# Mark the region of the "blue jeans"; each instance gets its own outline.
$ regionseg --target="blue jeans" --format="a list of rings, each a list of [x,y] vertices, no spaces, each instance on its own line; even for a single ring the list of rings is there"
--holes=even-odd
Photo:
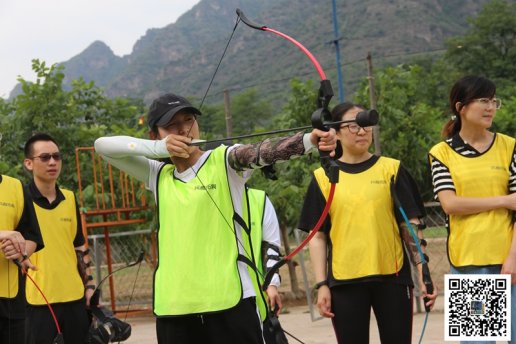
[[[464,267],[456,268],[451,265],[451,273],[454,274],[500,274],[501,266],[470,267]],[[516,330],[516,285],[512,283],[511,288],[511,336],[512,340],[507,343],[516,343],[516,333],[514,333]],[[461,343],[474,344],[495,344],[495,341],[461,341]]]

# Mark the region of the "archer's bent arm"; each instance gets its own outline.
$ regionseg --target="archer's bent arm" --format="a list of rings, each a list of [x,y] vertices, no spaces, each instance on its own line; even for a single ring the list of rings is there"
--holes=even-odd
[[[95,151],[99,154],[112,165],[141,181],[146,182],[148,181],[150,169],[149,164],[150,159],[168,158],[170,156],[166,146],[166,139],[158,140],[139,139],[128,136],[114,136],[112,137],[101,137],[95,141]]]
[[[287,161],[293,158],[301,156],[314,150],[319,146],[320,150],[333,151],[336,145],[335,134],[333,129],[329,132],[323,132],[316,129],[308,134],[298,133],[292,136],[267,139],[257,143],[237,146],[229,152],[228,164],[236,171],[241,171],[259,168],[279,162]],[[316,140],[320,137],[320,141]]]
[[[241,171],[260,168],[281,161],[286,161],[310,152],[318,147],[322,150],[333,152],[336,146],[335,129],[326,132],[315,129],[310,133],[306,134],[300,133],[292,136],[268,139],[255,144],[239,145],[234,146],[230,151],[228,159],[229,164],[235,171]],[[111,137],[102,137],[96,140],[94,145],[97,153],[114,166],[122,170],[141,181],[147,182],[149,177],[149,159],[169,158],[170,154],[167,148],[166,139],[156,140],[139,139],[128,136],[115,136]]]

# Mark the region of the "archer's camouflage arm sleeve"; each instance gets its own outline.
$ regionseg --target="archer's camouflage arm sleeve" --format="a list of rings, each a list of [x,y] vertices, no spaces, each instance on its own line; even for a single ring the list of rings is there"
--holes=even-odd
[[[289,160],[295,157],[299,157],[305,153],[305,147],[303,141],[304,134],[301,131],[293,136],[277,138],[271,138],[257,143],[238,146],[230,151],[228,159],[229,164],[235,171],[240,171],[259,168],[279,162]]]

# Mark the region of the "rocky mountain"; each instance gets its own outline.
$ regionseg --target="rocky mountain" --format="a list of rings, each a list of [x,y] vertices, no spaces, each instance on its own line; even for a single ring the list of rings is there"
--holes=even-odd
[[[94,42],[80,54],[64,63],[67,82],[81,76],[104,88],[107,95],[141,97],[147,102],[163,92],[170,91],[199,98],[203,96],[232,32],[233,36],[207,98],[208,102],[221,101],[223,89],[228,89],[237,92],[253,86],[276,97],[288,88],[288,80],[294,77],[317,80],[317,74],[307,58],[292,45],[270,33],[253,30],[241,23],[233,30],[237,17],[234,10],[239,7],[253,21],[288,34],[306,46],[318,59],[336,87],[336,70],[331,0],[202,0],[173,24],[159,29],[151,29],[135,43],[132,53],[118,58],[103,42]],[[476,14],[488,0],[336,0],[341,52],[341,64],[346,94],[353,91],[356,86],[366,75],[365,58],[370,50],[376,67],[391,63],[406,61],[418,54],[439,53],[443,48],[445,38],[464,33],[467,28],[467,18]]]

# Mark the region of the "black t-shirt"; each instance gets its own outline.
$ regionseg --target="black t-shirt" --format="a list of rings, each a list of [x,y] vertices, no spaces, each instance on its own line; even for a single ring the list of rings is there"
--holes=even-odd
[[[36,251],[43,249],[44,245],[41,235],[39,226],[32,201],[24,188],[23,192],[24,200],[24,206],[20,220],[15,230],[21,233],[25,240],[29,240],[36,243]],[[18,294],[13,299],[0,298],[0,317],[15,319],[23,319],[25,316],[25,307],[26,303],[25,298],[25,276],[19,271],[17,276],[12,276],[12,278],[18,278]],[[2,181],[2,177],[0,174],[0,184]],[[8,283],[8,281],[2,281],[1,283]]]
[[[394,187],[395,192],[408,218],[423,218],[426,214],[423,203],[418,191],[417,185],[407,170],[400,164]],[[326,204],[326,200],[320,189],[315,177],[313,177],[306,193],[298,227],[300,229],[308,232],[313,228],[320,217],[323,210]],[[383,281],[413,286],[410,269],[410,264],[406,253],[404,251],[403,265],[399,273],[387,276],[369,276],[362,278],[344,281],[338,281],[333,278],[330,271],[329,281],[330,287],[335,285],[352,283],[378,281]],[[353,174],[364,172],[373,166],[378,160],[379,156],[372,156],[371,158],[363,162],[356,164],[350,164],[337,161],[339,167],[343,172]],[[320,229],[321,232],[328,234],[331,228],[331,219],[329,214]],[[395,216],[399,224],[404,220],[398,209],[394,208]],[[328,255],[331,260],[331,247],[330,245]],[[327,244],[332,245],[329,240]]]

